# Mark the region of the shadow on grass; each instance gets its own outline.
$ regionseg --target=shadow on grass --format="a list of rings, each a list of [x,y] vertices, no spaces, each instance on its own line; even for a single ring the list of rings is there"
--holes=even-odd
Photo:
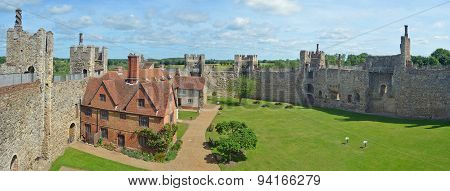
[[[450,127],[450,121],[442,120],[438,120],[416,119],[406,119],[390,117],[373,115],[368,114],[356,113],[337,109],[323,108],[315,107],[310,109],[316,110],[333,115],[344,117],[344,119],[337,119],[337,120],[350,122],[357,121],[367,121],[387,123],[396,124],[404,124],[406,128],[414,128],[426,126],[432,126],[424,129],[435,129],[445,127]]]

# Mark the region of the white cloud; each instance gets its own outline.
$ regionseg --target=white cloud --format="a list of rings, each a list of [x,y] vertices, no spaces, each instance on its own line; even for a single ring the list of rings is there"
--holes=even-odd
[[[0,0],[0,11],[12,11],[26,4],[34,4],[39,2],[41,0]]]
[[[180,13],[176,15],[176,19],[181,22],[187,24],[195,24],[205,22],[208,20],[208,15],[204,13]]]
[[[142,28],[142,24],[139,18],[133,15],[125,16],[121,16],[115,15],[113,16],[109,16],[105,18],[104,23],[105,26],[111,28],[119,30],[133,30],[138,28]]]
[[[258,10],[264,11],[268,11],[275,14],[284,15],[289,15],[296,12],[300,11],[301,8],[296,1],[292,0],[239,0],[239,2],[243,2],[243,3],[251,8]]]
[[[325,40],[340,41],[348,39],[351,37],[351,33],[350,30],[341,28],[337,28],[333,30],[325,30],[319,33],[319,39]]]
[[[434,39],[441,40],[448,40],[449,38],[449,36],[445,35],[446,36],[441,36],[437,35],[433,37]]]
[[[232,23],[228,25],[228,28],[233,30],[242,29],[249,25],[251,22],[251,20],[249,18],[237,17],[232,21]]]
[[[70,12],[72,10],[72,6],[70,5],[65,4],[63,5],[56,5],[49,8],[48,11],[53,14],[64,14]]]
[[[266,38],[262,39],[259,39],[258,42],[263,43],[271,43],[272,44],[277,43],[280,41],[278,39],[274,38]]]
[[[438,21],[434,23],[433,22],[433,27],[436,28],[444,28],[446,24],[444,21]]]

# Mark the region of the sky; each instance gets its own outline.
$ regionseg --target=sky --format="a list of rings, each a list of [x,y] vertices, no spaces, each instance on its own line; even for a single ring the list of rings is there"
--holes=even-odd
[[[84,33],[84,44],[109,47],[109,58],[126,58],[130,52],[142,54],[147,58],[158,58],[181,57],[185,54],[205,54],[207,59],[233,59],[234,54],[257,54],[260,59],[298,59],[300,50],[314,50],[317,43],[328,54],[357,54],[365,52],[374,55],[390,55],[399,54],[400,37],[404,34],[403,25],[408,24],[412,47],[412,54],[427,56],[438,48],[450,49],[450,3],[411,17],[406,17],[449,0],[341,0],[337,1],[327,0],[133,0],[69,0],[65,1],[47,0],[0,0],[0,55],[5,55],[6,30],[14,26],[15,15],[14,9],[19,6],[23,11],[23,29],[34,33],[40,28],[53,32],[55,40],[55,57],[69,58],[69,47],[78,44],[78,33]],[[353,39],[354,37],[405,17],[408,18]]]

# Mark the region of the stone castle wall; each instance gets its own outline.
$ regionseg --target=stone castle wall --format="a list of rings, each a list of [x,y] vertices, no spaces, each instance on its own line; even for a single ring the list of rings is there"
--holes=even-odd
[[[38,80],[37,82],[0,88],[0,108],[2,111],[0,117],[1,126],[0,131],[0,170],[10,170],[11,162],[14,156],[17,156],[19,164],[19,170],[34,170],[38,168],[42,155],[42,144],[44,137],[44,114],[44,107],[42,101],[42,96],[40,88],[40,83]]]
[[[73,141],[79,139],[80,127],[80,117],[79,113],[80,109],[80,102],[84,94],[87,83],[87,80],[80,80],[76,81],[69,81],[54,83],[52,90],[52,109],[51,113],[52,121],[50,135],[49,148],[50,152],[49,157],[49,162],[54,160],[63,153],[64,149],[67,147],[71,140],[69,140],[71,131],[73,131]],[[71,130],[69,129],[74,128]]]
[[[450,70],[431,70],[409,69],[405,69],[401,70],[397,70],[394,74],[394,80],[393,84],[396,92],[395,99],[396,113],[401,116],[408,117],[431,118],[442,118],[450,119]]]

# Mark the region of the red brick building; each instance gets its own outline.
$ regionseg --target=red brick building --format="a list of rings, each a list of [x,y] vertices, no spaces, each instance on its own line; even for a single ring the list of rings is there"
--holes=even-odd
[[[129,70],[121,74],[121,72],[109,72],[99,78],[90,78],[81,105],[81,137],[88,143],[95,144],[102,136],[103,142],[115,144],[120,147],[124,147],[136,149],[143,149],[139,143],[139,138],[136,133],[144,128],[149,128],[155,131],[161,130],[165,124],[172,123],[176,123],[177,117],[176,101],[177,101],[173,85],[166,71],[158,69],[148,69],[140,70],[138,63],[138,56],[134,55],[129,55]]]

